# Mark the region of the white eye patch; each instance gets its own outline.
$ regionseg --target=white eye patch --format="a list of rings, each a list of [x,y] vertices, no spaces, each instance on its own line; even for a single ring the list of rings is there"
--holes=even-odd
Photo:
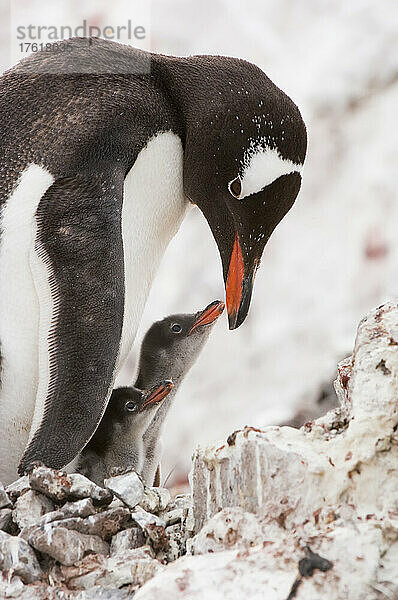
[[[267,147],[257,147],[254,151],[250,149],[249,154],[245,160],[243,170],[240,176],[241,189],[238,198],[242,199],[252,194],[259,192],[278,178],[283,175],[302,171],[303,165],[282,158],[277,149],[271,149]],[[233,180],[228,184],[230,186]]]

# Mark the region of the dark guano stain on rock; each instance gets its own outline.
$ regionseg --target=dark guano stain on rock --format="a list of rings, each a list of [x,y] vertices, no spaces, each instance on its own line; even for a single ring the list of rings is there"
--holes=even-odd
[[[297,591],[303,580],[303,578],[308,578],[312,576],[315,570],[319,570],[325,572],[329,570],[333,567],[333,563],[327,559],[322,557],[311,550],[309,546],[306,546],[307,557],[302,558],[299,562],[298,567],[300,575],[294,582],[286,600],[292,600],[296,597]]]
[[[383,374],[387,376],[391,374],[391,370],[386,366],[386,363],[384,359],[381,359],[377,365],[376,364],[376,369],[377,369],[381,370]]]
[[[304,577],[311,577],[316,569],[325,572],[331,569],[333,565],[333,563],[317,554],[312,552],[309,546],[306,547],[307,554],[308,555],[299,561],[299,570],[300,574]]]

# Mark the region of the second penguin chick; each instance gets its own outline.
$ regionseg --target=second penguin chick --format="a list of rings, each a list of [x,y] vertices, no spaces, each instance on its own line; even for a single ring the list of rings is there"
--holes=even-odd
[[[142,476],[149,485],[160,485],[160,475],[159,466],[161,455],[161,442],[160,438],[165,419],[171,406],[179,385],[197,359],[210,334],[212,328],[224,309],[224,303],[220,301],[214,301],[204,309],[196,313],[171,315],[153,324],[145,335],[142,343],[139,364],[139,371],[135,386],[142,388],[148,388],[156,382],[167,378],[172,379],[174,386],[173,390],[155,413],[144,435],[145,458],[142,470]]]
[[[141,475],[145,457],[144,434],[165,397],[173,390],[173,383],[169,380],[165,380],[148,389],[142,390],[135,387],[118,388],[113,391],[106,410],[94,435],[80,454],[77,470],[99,485],[103,486],[103,482],[110,474],[110,470],[114,467],[130,467]]]

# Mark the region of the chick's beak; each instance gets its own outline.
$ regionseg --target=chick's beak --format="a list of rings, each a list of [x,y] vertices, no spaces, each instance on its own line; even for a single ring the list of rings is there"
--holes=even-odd
[[[174,386],[173,382],[171,380],[167,380],[158,385],[154,386],[149,392],[142,406],[142,410],[159,402],[163,400],[170,392]]]
[[[189,335],[199,327],[205,325],[213,323],[222,313],[224,311],[225,305],[223,302],[216,300],[208,305],[205,309],[198,314],[194,323],[188,334]]]

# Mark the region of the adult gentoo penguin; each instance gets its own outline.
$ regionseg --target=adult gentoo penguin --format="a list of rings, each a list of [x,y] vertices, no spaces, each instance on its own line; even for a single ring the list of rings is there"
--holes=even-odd
[[[166,397],[173,388],[173,383],[169,379],[155,385],[149,390],[140,390],[134,387],[124,387],[113,390],[105,412],[99,425],[94,434],[79,456],[77,470],[99,485],[103,486],[104,479],[109,476],[113,467],[125,468],[130,467],[141,475],[145,458],[144,434],[150,422]]]
[[[154,273],[169,242],[178,229],[190,201],[199,206],[216,240],[222,261],[230,329],[240,326],[248,312],[254,275],[269,236],[295,201],[301,184],[301,173],[306,151],[306,129],[297,107],[257,66],[238,59],[214,56],[172,57],[141,52],[130,47],[98,39],[70,39],[68,52],[35,52],[0,78],[0,192],[1,216],[0,265],[0,339],[2,359],[0,401],[0,480],[9,481],[35,459],[57,468],[68,464],[89,441],[104,412],[118,371],[131,348]]]

